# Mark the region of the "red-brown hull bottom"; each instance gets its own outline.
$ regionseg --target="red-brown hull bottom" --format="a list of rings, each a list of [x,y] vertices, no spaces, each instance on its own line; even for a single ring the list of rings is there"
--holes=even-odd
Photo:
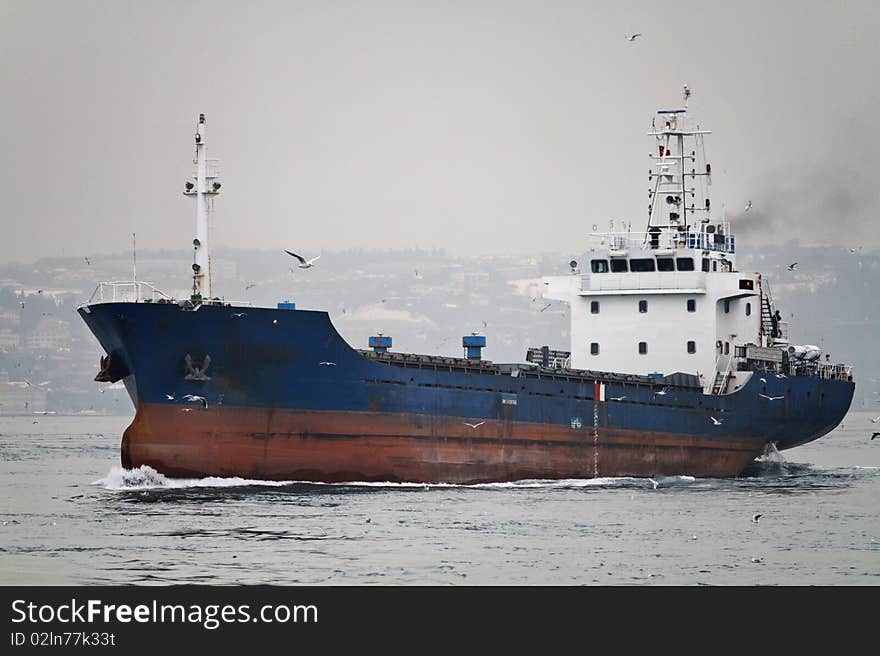
[[[333,482],[378,481],[470,484],[528,479],[554,479],[633,476],[693,475],[703,477],[735,477],[764,447],[756,438],[728,438],[716,441],[691,435],[599,429],[598,436],[590,425],[577,429],[556,425],[489,420],[473,429],[462,419],[424,415],[388,415],[376,413],[321,412],[250,408],[216,407],[206,409],[160,404],[140,404],[134,420],[125,432],[122,444],[122,464],[126,467],[150,466],[162,473],[174,477],[235,476],[255,479]]]

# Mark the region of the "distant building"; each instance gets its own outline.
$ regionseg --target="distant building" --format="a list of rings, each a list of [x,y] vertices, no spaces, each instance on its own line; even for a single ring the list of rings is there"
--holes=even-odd
[[[0,415],[24,415],[45,412],[47,408],[47,391],[41,387],[37,386],[25,381],[9,381],[7,372],[0,372]]]
[[[235,260],[222,258],[212,258],[211,263],[212,274],[215,279],[234,280],[237,278],[237,263]]]
[[[7,351],[15,349],[19,346],[19,334],[7,328],[2,328],[0,331],[0,351]]]
[[[7,325],[15,326],[19,325],[20,321],[20,316],[19,312],[13,311],[0,311],[0,324]]]
[[[69,347],[71,340],[71,332],[69,323],[58,319],[43,318],[38,323],[36,328],[28,337],[26,341],[26,348],[34,350],[54,350]]]

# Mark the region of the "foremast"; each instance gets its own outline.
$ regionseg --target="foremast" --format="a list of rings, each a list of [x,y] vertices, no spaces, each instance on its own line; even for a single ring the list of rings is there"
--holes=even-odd
[[[211,260],[209,245],[209,230],[213,208],[213,202],[221,187],[219,180],[219,159],[208,159],[207,155],[205,114],[201,113],[194,136],[196,152],[194,161],[195,167],[194,182],[186,182],[183,194],[196,198],[196,216],[195,237],[193,241],[193,255],[192,272],[193,280],[191,301],[196,304],[211,300],[212,296]]]

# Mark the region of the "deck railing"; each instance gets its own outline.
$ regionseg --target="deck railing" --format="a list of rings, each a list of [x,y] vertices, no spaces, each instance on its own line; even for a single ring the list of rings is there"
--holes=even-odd
[[[691,226],[687,231],[660,227],[657,232],[641,231],[623,231],[593,232],[588,235],[590,242],[607,248],[613,252],[647,249],[664,251],[687,248],[728,253],[735,253],[735,238],[730,233],[729,223],[721,223],[720,231],[717,225],[700,224]]]
[[[793,376],[802,375],[808,376],[817,374],[820,378],[828,380],[836,380],[851,381],[853,377],[853,365],[816,362],[808,362],[793,360],[789,362],[788,373]]]
[[[140,281],[106,281],[99,282],[86,304],[120,302],[154,302],[160,300],[173,301],[171,297],[155,287],[152,283]]]

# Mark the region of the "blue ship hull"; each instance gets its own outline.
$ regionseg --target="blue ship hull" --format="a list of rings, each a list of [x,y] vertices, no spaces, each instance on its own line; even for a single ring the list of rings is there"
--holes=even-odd
[[[107,353],[99,380],[124,380],[137,411],[123,438],[122,461],[125,466],[149,465],[169,475],[204,476],[210,475],[314,481],[375,480],[468,483],[534,478],[577,478],[597,476],[737,476],[770,442],[787,449],[821,437],[840,423],[852,402],[854,383],[811,376],[754,376],[733,394],[711,395],[688,383],[606,373],[551,370],[522,371],[514,376],[491,363],[359,352],[341,338],[324,312],[203,305],[190,310],[173,303],[99,303],[78,310]],[[785,397],[771,402],[760,395]]]

